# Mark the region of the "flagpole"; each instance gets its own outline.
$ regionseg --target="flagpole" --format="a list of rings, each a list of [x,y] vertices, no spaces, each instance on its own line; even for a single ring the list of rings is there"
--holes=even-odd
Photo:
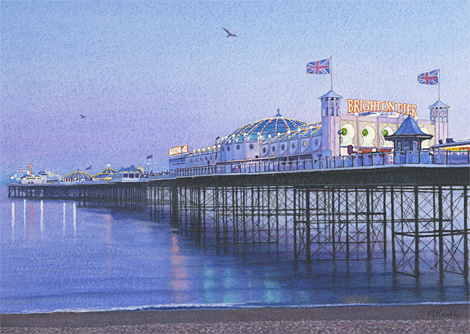
[[[333,91],[333,85],[332,70],[332,55],[330,58],[330,69],[331,85],[331,91]]]
[[[438,69],[438,101],[440,101],[440,69]]]

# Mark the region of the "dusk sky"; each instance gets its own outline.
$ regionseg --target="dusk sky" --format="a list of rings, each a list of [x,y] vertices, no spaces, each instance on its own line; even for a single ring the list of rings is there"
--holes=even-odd
[[[343,97],[341,108],[346,113],[347,99],[390,101],[416,104],[419,119],[429,119],[429,106],[438,99],[438,86],[419,85],[416,78],[421,73],[440,68],[440,100],[451,106],[449,114],[449,136],[458,139],[470,139],[470,105],[468,76],[470,72],[470,32],[469,27],[470,1],[261,1],[169,1],[5,1],[0,2],[1,45],[0,53],[1,167],[1,178],[32,162],[35,174],[42,169],[63,174],[93,165],[92,175],[109,165],[114,168],[147,164],[146,156],[154,154],[154,172],[168,169],[168,148],[185,144],[195,149],[213,145],[216,137],[227,135],[244,124],[275,115],[278,107],[284,116],[309,122],[320,121],[320,96],[330,91],[330,75],[306,75],[306,63],[332,57],[334,91]],[[227,38],[223,26],[238,36]]]

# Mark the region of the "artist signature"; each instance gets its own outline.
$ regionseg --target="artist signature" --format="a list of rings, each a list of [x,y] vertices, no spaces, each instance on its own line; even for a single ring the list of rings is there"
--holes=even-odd
[[[443,309],[439,309],[437,310],[432,310],[428,312],[428,317],[448,317],[450,318],[459,317],[459,314],[457,314],[456,310],[450,310],[450,312],[446,311],[441,310]]]

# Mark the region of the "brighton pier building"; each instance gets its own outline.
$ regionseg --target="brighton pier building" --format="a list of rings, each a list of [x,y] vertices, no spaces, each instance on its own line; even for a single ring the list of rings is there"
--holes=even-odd
[[[333,91],[329,92],[319,97],[320,103],[321,122],[311,123],[282,116],[279,110],[275,116],[252,122],[241,127],[226,136],[219,138],[213,146],[191,150],[185,144],[169,150],[170,172],[183,168],[196,168],[206,166],[236,166],[240,163],[255,161],[277,162],[313,159],[343,155],[354,153],[389,152],[394,149],[394,141],[384,139],[396,133],[405,119],[410,118],[416,128],[424,134],[433,136],[429,139],[416,141],[411,139],[400,141],[395,150],[408,151],[425,149],[446,141],[448,134],[448,111],[450,107],[439,100],[429,107],[430,113],[429,119],[417,119],[417,106],[412,104],[361,100],[347,100],[347,113],[341,113],[341,97]]]

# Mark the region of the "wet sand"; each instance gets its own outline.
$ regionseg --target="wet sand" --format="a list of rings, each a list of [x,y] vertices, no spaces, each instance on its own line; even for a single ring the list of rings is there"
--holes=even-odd
[[[470,305],[466,304],[448,305],[371,306],[332,307],[318,308],[278,308],[171,310],[151,311],[130,311],[29,314],[1,314],[1,333],[173,333],[307,333],[412,333],[470,333]]]

